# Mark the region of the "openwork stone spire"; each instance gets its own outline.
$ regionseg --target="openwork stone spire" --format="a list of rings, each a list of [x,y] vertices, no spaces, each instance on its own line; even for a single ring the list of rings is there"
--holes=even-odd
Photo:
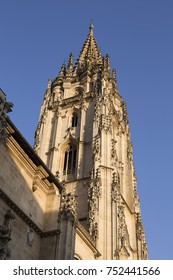
[[[91,23],[89,28],[90,30],[90,31],[86,40],[81,51],[79,56],[79,60],[78,60],[81,65],[84,61],[90,60],[89,61],[93,64],[102,64],[102,56],[99,48],[94,36],[94,27],[92,23]]]

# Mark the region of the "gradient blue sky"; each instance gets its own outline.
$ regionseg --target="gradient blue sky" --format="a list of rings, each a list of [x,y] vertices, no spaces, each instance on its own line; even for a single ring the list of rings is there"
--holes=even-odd
[[[134,153],[134,158],[138,182],[138,190],[140,197],[143,221],[148,245],[150,259],[173,259],[173,198],[173,125],[173,43],[173,0],[109,0],[105,1],[93,0],[67,0],[63,1],[53,0],[17,0],[13,1],[5,0],[0,0],[0,86],[6,94],[8,100],[14,103],[14,109],[10,115],[12,120],[32,146],[39,115],[39,111],[48,79],[56,77],[63,62],[68,60],[69,53],[72,51],[77,58],[88,33],[90,20],[93,18],[95,28],[94,33],[102,54],[109,53],[111,60],[111,67],[116,67],[119,91],[127,103]]]

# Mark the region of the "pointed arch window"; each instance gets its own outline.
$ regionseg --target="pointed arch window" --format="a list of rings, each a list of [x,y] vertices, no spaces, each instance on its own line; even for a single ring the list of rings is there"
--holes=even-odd
[[[64,156],[64,162],[63,171],[63,175],[74,174],[76,169],[77,153],[77,147],[74,145],[70,144],[65,151]]]
[[[78,119],[78,118],[77,114],[73,114],[72,117],[72,127],[77,127]]]

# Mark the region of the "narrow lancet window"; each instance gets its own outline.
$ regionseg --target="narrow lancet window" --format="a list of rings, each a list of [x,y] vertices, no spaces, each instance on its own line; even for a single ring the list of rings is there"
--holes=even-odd
[[[77,115],[73,115],[72,118],[72,127],[77,127],[78,118]]]
[[[63,175],[74,174],[76,169],[76,162],[77,150],[76,146],[72,145],[69,145],[66,151],[65,152],[64,156],[64,160]]]

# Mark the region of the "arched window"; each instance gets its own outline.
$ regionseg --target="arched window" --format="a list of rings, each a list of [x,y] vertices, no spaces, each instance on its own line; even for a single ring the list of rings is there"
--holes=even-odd
[[[64,159],[63,174],[63,175],[74,174],[76,169],[77,150],[76,146],[71,144],[70,143],[68,147],[65,151],[64,155]]]
[[[72,117],[72,127],[77,127],[78,117],[76,114],[73,114]]]

